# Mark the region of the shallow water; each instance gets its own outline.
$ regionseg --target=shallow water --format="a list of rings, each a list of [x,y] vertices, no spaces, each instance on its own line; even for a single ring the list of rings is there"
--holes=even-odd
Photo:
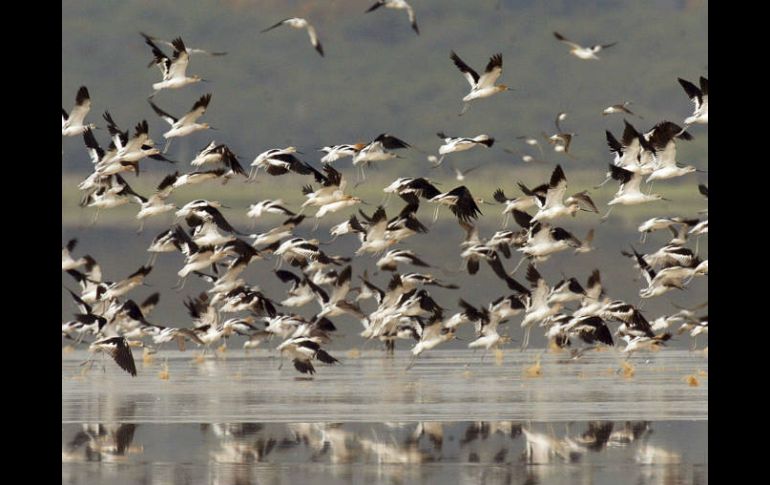
[[[708,362],[703,353],[673,350],[632,356],[633,378],[623,375],[619,355],[611,351],[586,353],[580,360],[571,360],[568,353],[554,354],[546,353],[540,356],[540,377],[528,377],[525,372],[535,364],[541,351],[504,350],[499,366],[494,352],[489,352],[481,363],[481,352],[436,350],[420,357],[410,371],[404,371],[410,358],[407,352],[397,352],[393,358],[385,358],[379,350],[364,351],[356,359],[343,352],[335,353],[341,365],[316,364],[317,372],[312,381],[295,371],[289,360],[279,369],[279,358],[266,349],[244,357],[244,351],[232,349],[219,359],[211,356],[202,363],[195,362],[193,352],[163,351],[150,366],[142,365],[140,353],[135,351],[139,376],[132,378],[109,360],[103,373],[100,363],[84,376],[80,364],[87,356],[81,351],[66,354],[62,363],[62,423],[76,423],[112,419],[121,421],[169,423],[346,421],[495,420],[505,419],[557,421],[588,420],[707,420]],[[113,401],[131,401],[133,415],[104,415],[115,407]],[[158,377],[164,358],[168,357],[168,381]],[[695,375],[699,385],[693,388],[684,381],[687,375]]]
[[[490,352],[481,363],[481,352],[438,350],[423,355],[408,372],[409,353],[399,351],[392,359],[373,349],[356,355],[337,352],[341,365],[318,365],[313,380],[302,378],[287,361],[279,370],[279,360],[268,350],[245,352],[233,349],[198,363],[193,352],[164,351],[149,364],[135,351],[139,376],[132,378],[108,360],[103,372],[99,359],[89,372],[80,363],[88,356],[81,350],[62,354],[62,483],[417,483],[666,483],[708,483],[708,359],[703,353],[673,350],[631,356],[632,376],[623,373],[619,356],[610,351],[588,353],[576,361],[568,355],[506,349],[501,356]],[[689,385],[685,376],[695,376],[698,386]],[[167,364],[168,380],[159,376]],[[540,359],[539,373],[532,367]]]

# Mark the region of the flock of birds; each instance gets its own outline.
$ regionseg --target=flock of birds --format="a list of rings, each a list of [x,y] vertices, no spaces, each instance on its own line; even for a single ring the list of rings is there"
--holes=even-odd
[[[170,125],[162,152],[153,142],[146,119],[136,124],[133,135],[119,127],[108,111],[103,114],[112,142],[104,150],[94,135],[95,124],[85,122],[92,103],[86,86],[79,88],[72,112],[62,111],[62,136],[82,136],[93,164],[93,173],[79,184],[83,206],[103,210],[135,202],[138,222],[173,211],[185,224],[177,223],[156,236],[147,250],[152,254],[149,262],[121,281],[104,281],[99,264],[90,255],[76,256],[74,238],[62,248],[62,268],[79,283],[80,293],[68,289],[79,310],[73,319],[62,324],[62,337],[79,343],[90,337],[90,351],[110,354],[122,369],[136,376],[131,346],[160,347],[174,340],[182,350],[188,340],[206,348],[235,334],[249,337],[243,347],[252,348],[272,338],[282,339],[276,350],[290,357],[299,373],[314,374],[314,360],[330,365],[339,361],[322,348],[332,339],[337,326],[330,319],[347,313],[362,322],[362,338],[381,341],[390,353],[399,339],[415,341],[408,369],[420,355],[454,338],[460,325],[473,324],[477,336],[467,347],[492,350],[513,339],[499,333],[499,326],[522,314],[522,349],[528,345],[531,329],[540,328],[554,345],[567,348],[579,339],[588,345],[574,355],[596,346],[614,346],[616,338],[625,342],[624,353],[663,345],[672,335],[666,330],[675,323],[694,337],[708,330],[708,319],[689,308],[649,321],[639,306],[606,296],[598,269],[592,272],[584,286],[574,276],[549,284],[536,267],[558,252],[590,253],[594,229],[582,240],[558,225],[557,219],[600,210],[586,190],[567,196],[568,182],[564,169],[557,164],[547,180],[532,188],[519,183],[520,195],[511,198],[499,187],[492,196],[503,208],[505,227],[512,216],[519,228],[482,236],[476,223],[481,213],[477,199],[464,184],[443,193],[425,177],[400,177],[382,190],[388,195],[398,195],[405,203],[398,213],[388,215],[383,204],[368,214],[362,210],[330,228],[333,238],[354,237],[361,242],[354,255],[379,255],[378,270],[393,273],[383,288],[374,283],[366,272],[353,277],[352,255],[336,255],[322,249],[318,239],[299,238],[293,231],[309,217],[301,212],[316,207],[314,231],[321,219],[364,202],[347,192],[347,178],[332,164],[349,156],[362,184],[366,165],[401,157],[396,152],[412,148],[408,142],[385,132],[369,142],[324,146],[320,168],[300,159],[297,147],[273,148],[257,155],[247,172],[231,148],[211,140],[190,163],[196,170],[166,175],[149,198],[135,192],[121,174],[140,171],[139,163],[146,158],[169,164],[178,163],[165,157],[172,139],[211,129],[210,124],[198,122],[211,104],[212,94],[201,96],[181,118],[167,113],[152,100],[157,93],[205,81],[199,75],[187,76],[190,57],[196,54],[219,56],[226,53],[188,48],[181,38],[168,41],[142,34],[162,75],[148,101],[155,113]],[[696,107],[683,126],[663,120],[644,133],[625,120],[621,137],[605,132],[612,157],[604,184],[612,179],[620,184],[604,220],[615,205],[635,205],[664,199],[651,191],[654,182],[692,174],[699,169],[677,163],[676,142],[693,139],[687,128],[708,122],[708,81],[701,76],[698,86],[681,78],[679,82]],[[417,215],[422,203],[435,207],[434,221],[442,206],[451,211],[465,235],[459,250],[469,276],[477,273],[483,260],[510,291],[480,307],[459,298],[459,312],[451,313],[431,296],[428,287],[459,288],[427,273],[398,271],[402,266],[431,267],[421,257],[405,247],[406,239],[429,231]],[[250,206],[247,215],[256,220],[270,213],[285,218],[280,224],[261,234],[244,234],[229,223],[215,200],[193,200],[179,207],[168,199],[181,186],[240,177],[252,182],[262,168],[271,178],[292,173],[305,178],[301,208],[289,207],[280,200],[263,200]],[[638,293],[642,299],[658,297],[708,273],[708,263],[686,244],[708,232],[708,218],[656,217],[638,226],[643,240],[651,231],[670,230],[674,239],[655,252],[624,251],[648,285]],[[209,291],[185,300],[193,325],[187,328],[166,327],[146,320],[160,298],[157,292],[139,305],[126,295],[145,281],[158,254],[177,251],[184,255],[184,264],[178,271],[180,289],[190,274],[210,284]],[[463,99],[463,115],[472,102],[510,90],[497,82],[502,73],[502,54],[492,55],[481,75],[452,51],[450,58],[470,84],[471,90]],[[275,258],[274,275],[289,287],[284,300],[270,298],[240,276],[251,262]],[[493,145],[495,139],[485,134],[463,138],[437,133],[443,144],[430,159],[437,167],[448,154]],[[566,113],[556,116],[557,134],[545,135],[555,152],[567,155],[573,135],[561,129]],[[303,18],[288,18],[264,30],[287,26],[307,29],[312,44],[321,56],[324,52],[314,27]],[[598,59],[596,53],[615,44],[583,47],[554,32],[578,59]],[[380,0],[367,11],[383,7],[407,10],[413,30],[419,34],[413,9],[403,0]],[[303,318],[290,310],[307,305],[318,305],[313,318]],[[624,103],[605,108],[603,114],[633,114]],[[508,272],[503,264],[516,251],[522,254],[518,267]],[[525,261],[525,285],[512,276]],[[375,303],[371,311],[361,308],[368,299]],[[525,137],[525,143],[539,146],[538,139]],[[171,57],[158,45],[172,47]],[[700,192],[707,198],[707,186],[699,185]],[[292,269],[278,269],[285,262]]]

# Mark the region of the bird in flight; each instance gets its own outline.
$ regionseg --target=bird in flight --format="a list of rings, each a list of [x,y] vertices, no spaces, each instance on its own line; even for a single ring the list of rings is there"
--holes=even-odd
[[[570,46],[570,53],[575,56],[581,59],[586,60],[590,59],[599,60],[599,58],[595,55],[603,49],[616,45],[617,41],[609,44],[599,44],[587,47],[584,47],[567,39],[562,35],[557,32],[554,32],[554,36],[559,40]]]
[[[416,22],[416,18],[414,12],[412,8],[406,1],[402,0],[379,0],[364,13],[367,13],[373,11],[383,6],[387,8],[407,10],[409,20],[413,30],[419,35],[419,29]]]
[[[460,115],[464,114],[470,106],[470,102],[476,99],[488,97],[503,91],[512,90],[505,85],[495,85],[495,81],[498,79],[502,72],[502,54],[498,53],[491,57],[486,67],[484,74],[480,75],[463,61],[459,57],[453,50],[450,57],[456,66],[463,74],[471,86],[471,92],[462,99],[465,103]]]
[[[312,45],[323,58],[324,54],[323,48],[318,38],[316,30],[305,18],[294,18],[287,18],[261,31],[263,33],[276,28],[282,25],[286,25],[296,29],[306,29],[307,31]]]

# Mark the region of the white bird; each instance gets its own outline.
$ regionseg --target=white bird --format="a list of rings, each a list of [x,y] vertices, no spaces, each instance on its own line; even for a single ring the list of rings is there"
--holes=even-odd
[[[258,219],[264,214],[269,213],[289,216],[293,216],[296,214],[283,206],[284,203],[282,199],[273,200],[267,199],[251,205],[247,213],[247,217]]]
[[[292,154],[296,153],[300,153],[295,147],[290,146],[282,149],[270,149],[259,154],[251,164],[252,170],[249,176],[250,180],[254,178],[258,172],[260,168],[264,168],[267,173],[274,176],[284,175],[290,171],[300,174],[305,175],[312,173],[311,168]]]
[[[598,60],[600,59],[595,55],[603,49],[616,45],[617,42],[603,45],[598,44],[588,47],[584,47],[567,39],[557,32],[553,32],[555,37],[562,42],[570,46],[570,53],[575,56],[581,59],[586,60],[591,59]]]
[[[179,175],[177,171],[174,175],[175,179],[173,182],[173,190],[187,185],[196,185],[207,181],[226,177],[227,173],[223,167],[205,171],[196,171]]]
[[[360,166],[361,170],[361,175],[365,180],[365,175],[363,170],[364,166],[376,161],[383,161],[399,157],[398,155],[388,150],[410,148],[409,144],[389,134],[383,133],[366,145],[357,153],[353,157],[352,161],[354,166]]]
[[[532,221],[549,220],[568,215],[574,216],[581,207],[581,203],[585,204],[588,208],[586,210],[598,213],[599,212],[592,200],[586,191],[575,194],[563,200],[567,187],[567,182],[566,177],[560,165],[557,165],[551,176],[544,199],[536,196],[535,200],[539,207],[539,211],[532,217]]]
[[[616,104],[605,108],[602,112],[603,115],[607,115],[621,113],[629,114],[635,116],[639,116],[639,118],[643,118],[641,116],[637,115],[627,108],[632,104],[630,101],[625,101],[621,104]]]
[[[76,104],[69,114],[62,108],[62,136],[74,136],[79,135],[90,129],[97,129],[94,123],[84,124],[83,122],[91,107],[91,100],[86,86],[81,86],[78,91],[76,97]]]
[[[581,241],[569,232],[560,227],[554,227],[545,222],[533,222],[531,216],[525,212],[514,209],[513,212],[514,220],[522,227],[528,230],[527,242],[517,250],[522,252],[535,261],[546,261],[552,254],[571,248],[578,248],[582,246]]]
[[[422,267],[430,267],[430,265],[422,260],[411,250],[401,250],[397,249],[390,251],[384,256],[377,261],[376,265],[380,270],[389,271],[396,271],[398,263],[410,264]]]
[[[277,350],[282,354],[287,353],[292,358],[295,369],[301,373],[309,374],[311,375],[315,373],[315,369],[312,364],[311,360],[318,360],[327,364],[334,364],[340,362],[329,354],[320,347],[321,340],[316,337],[295,337],[287,340],[278,346]]]
[[[643,298],[649,298],[661,295],[674,288],[684,290],[686,284],[693,277],[698,274],[706,274],[708,271],[708,264],[692,267],[682,266],[668,266],[657,272],[649,265],[641,255],[634,250],[633,253],[645,279],[648,283],[648,287],[641,290],[639,295]]]
[[[521,327],[525,329],[525,334],[522,343],[521,350],[525,349],[528,345],[531,328],[535,323],[542,322],[558,313],[563,308],[563,303],[558,302],[550,306],[548,300],[551,290],[543,278],[531,263],[527,270],[526,277],[534,289],[524,300],[525,304],[525,316],[521,323]]]
[[[454,328],[448,328],[444,326],[441,320],[440,314],[434,314],[428,322],[424,323],[420,319],[420,340],[412,349],[412,358],[406,369],[410,369],[417,357],[427,350],[431,350],[440,344],[456,338]]]
[[[212,164],[221,163],[233,173],[247,176],[237,157],[225,144],[221,144],[217,145],[215,141],[213,141],[199,152],[190,164],[197,167],[206,164]]]
[[[126,338],[118,336],[99,340],[92,343],[89,347],[89,351],[96,353],[101,352],[110,355],[120,367],[134,377],[137,375],[135,364],[132,353]]]
[[[115,153],[110,159],[106,158],[97,164],[97,170],[103,173],[107,173],[109,166],[118,166],[130,164],[136,166],[135,172],[138,173],[138,166],[137,162],[146,157],[159,161],[171,163],[176,163],[160,154],[160,150],[154,147],[154,142],[149,136],[149,126],[146,120],[144,120],[135,126],[135,132],[132,138],[128,139],[128,131],[123,132],[117,125],[108,111],[104,112],[103,117],[108,124],[107,128],[112,138],[114,146],[117,151],[113,151],[111,146],[109,152]]]
[[[456,66],[463,74],[471,87],[471,92],[463,98],[464,105],[460,115],[464,114],[470,108],[470,102],[476,99],[488,97],[503,91],[512,90],[505,85],[494,85],[495,81],[498,79],[502,72],[502,54],[499,53],[491,57],[486,67],[484,74],[480,76],[477,72],[460,59],[456,53],[452,51],[450,57]]]
[[[86,264],[86,259],[82,257],[76,260],[72,257],[71,253],[74,249],[77,243],[77,239],[70,239],[67,243],[62,249],[62,271],[70,270],[75,269]]]
[[[323,57],[324,53],[322,46],[318,38],[315,28],[304,18],[287,18],[261,31],[261,33],[269,31],[282,25],[286,25],[296,29],[306,29],[307,31],[312,45],[319,54]]]
[[[433,164],[436,166],[440,165],[446,154],[456,152],[465,151],[480,145],[491,147],[494,143],[495,139],[484,134],[472,138],[466,137],[449,137],[442,132],[436,133],[439,138],[443,139],[444,143],[439,149],[439,154],[441,157]]]
[[[150,65],[154,64],[158,66],[163,76],[163,81],[153,84],[154,91],[150,97],[151,98],[158,92],[163,89],[175,89],[199,82],[203,80],[199,75],[187,76],[186,72],[189,62],[189,54],[180,36],[172,40],[171,44],[173,48],[173,59],[169,57],[155,45],[150,37],[145,34],[140,34],[145,38],[145,42],[151,47],[154,58]]]
[[[509,219],[514,210],[525,211],[537,204],[537,198],[535,193],[526,188],[523,184],[519,183],[519,187],[525,192],[525,196],[510,198],[506,197],[502,189],[498,188],[493,194],[494,200],[501,204],[505,205],[503,212],[504,217],[503,226],[504,227],[508,225]]]
[[[157,107],[152,101],[148,101],[155,112],[164,120],[171,125],[171,129],[162,135],[167,139],[175,137],[181,137],[186,136],[197,131],[209,129],[210,125],[207,123],[196,123],[197,119],[205,113],[211,98],[212,94],[207,94],[202,96],[193,106],[190,112],[180,118],[176,118]],[[170,139],[164,148],[165,153],[170,145]]]
[[[148,217],[155,216],[172,210],[177,209],[176,205],[171,203],[166,203],[165,200],[174,188],[174,183],[177,173],[165,176],[157,187],[155,194],[148,198],[139,197],[142,201],[140,210],[135,217],[141,221],[139,232],[143,229],[144,220]]]
[[[624,353],[631,353],[639,350],[657,348],[664,345],[671,337],[671,333],[664,333],[663,335],[650,337],[648,336],[639,336],[633,337],[630,335],[624,335],[621,337],[626,343],[626,347],[621,351]]]
[[[685,119],[684,124],[690,124],[694,123],[701,124],[708,124],[708,80],[701,76],[699,80],[700,88],[688,81],[678,78],[679,82],[695,106],[693,115]]]
[[[463,182],[466,178],[467,174],[481,167],[481,165],[476,165],[462,170],[453,166],[452,168],[455,173],[455,179],[460,182]]]
[[[343,144],[324,147],[318,150],[327,154],[320,159],[321,163],[330,163],[342,158],[354,156],[367,145],[359,143],[357,144]]]
[[[387,8],[407,10],[409,20],[413,30],[419,35],[419,29],[416,22],[415,14],[412,8],[406,1],[402,0],[378,0],[373,6],[368,9],[365,13],[367,13],[377,9],[383,6]]]
[[[697,171],[696,167],[692,166],[682,166],[676,160],[676,145],[675,138],[690,140],[694,137],[675,124],[668,121],[663,121],[655,126],[649,133],[648,141],[654,150],[654,157],[655,161],[654,170],[648,177],[646,182],[649,183],[655,180],[663,180],[682,176]]]
[[[620,182],[619,189],[612,199],[607,204],[611,206],[616,204],[627,205],[632,205],[661,200],[669,200],[658,194],[645,194],[640,191],[640,186],[642,177],[642,173],[635,173],[612,164],[609,164],[610,169],[609,174],[615,180]]]

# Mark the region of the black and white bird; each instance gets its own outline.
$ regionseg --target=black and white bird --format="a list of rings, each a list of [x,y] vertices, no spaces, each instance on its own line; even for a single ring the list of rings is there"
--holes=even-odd
[[[191,162],[191,165],[197,167],[207,164],[213,164],[220,163],[229,169],[232,173],[246,176],[246,172],[241,165],[237,157],[227,145],[223,144],[217,144],[214,140],[201,150]]]
[[[441,164],[446,154],[468,150],[477,146],[481,146],[492,147],[495,141],[493,138],[485,134],[479,135],[475,137],[450,137],[441,132],[436,135],[443,140],[444,144],[439,147],[439,154],[441,157],[434,163],[435,167]]]
[[[580,240],[566,230],[560,227],[554,227],[549,224],[544,222],[532,221],[532,217],[527,213],[514,209],[513,214],[514,220],[522,227],[528,231],[526,243],[517,250],[538,262],[547,260],[552,254],[572,248],[579,248],[582,244]]]
[[[318,38],[316,30],[306,19],[294,17],[296,18],[287,18],[261,31],[263,33],[284,25],[297,29],[306,29],[312,45],[323,58],[324,54],[323,48]]]
[[[301,215],[297,215],[287,219],[279,226],[272,228],[265,232],[256,234],[252,234],[249,236],[255,240],[251,243],[254,247],[263,246],[261,245],[269,246],[281,240],[292,236],[292,231],[304,220],[305,216]]]
[[[645,135],[654,150],[654,169],[645,182],[649,183],[655,180],[664,180],[682,176],[697,171],[696,167],[692,166],[684,166],[676,161],[676,144],[675,139],[691,140],[694,138],[679,126],[669,121],[664,121],[655,125],[653,129]]]
[[[270,200],[272,199],[265,199],[255,204],[251,204],[247,213],[247,217],[255,219],[262,217],[262,215],[267,213],[276,214],[287,216],[294,216],[295,213],[286,208],[282,199]]]
[[[678,78],[678,81],[694,104],[695,107],[692,115],[685,119],[684,123],[689,125],[694,123],[699,124],[708,124],[708,79],[701,76],[699,79],[699,87],[688,81]]]
[[[429,200],[441,193],[430,181],[422,177],[415,178],[409,177],[402,177],[397,179],[389,185],[383,189],[383,192],[390,194],[396,193],[409,204],[416,203],[416,199],[421,197],[427,200]]]
[[[133,137],[128,137],[129,132],[121,130],[113,119],[108,110],[102,115],[107,123],[107,128],[112,138],[114,146],[117,149],[111,159],[108,159],[97,165],[97,170],[104,173],[108,170],[99,167],[109,162],[111,165],[120,164],[118,165],[134,164],[146,157],[159,161],[171,163],[177,163],[163,156],[149,135],[149,126],[146,120],[137,123]],[[136,165],[135,172],[139,173],[138,165]],[[91,148],[87,141],[87,146]]]
[[[171,138],[186,136],[197,131],[205,130],[210,128],[209,123],[197,123],[197,119],[201,117],[205,112],[211,100],[211,94],[207,94],[202,96],[193,106],[190,112],[179,118],[173,116],[162,110],[151,101],[148,101],[155,112],[165,121],[171,126],[170,130],[162,135],[168,140],[164,148],[165,153],[170,145]]]
[[[633,104],[629,101],[624,101],[623,103],[612,105],[604,109],[602,112],[603,115],[607,115],[620,113],[629,114],[629,115],[642,117],[634,113],[627,107]]]
[[[397,271],[397,267],[399,263],[409,264],[422,267],[430,267],[430,265],[421,259],[411,250],[399,249],[392,250],[378,260],[376,264],[379,269],[392,272]]]
[[[360,150],[366,146],[366,144],[359,143],[357,144],[343,144],[323,147],[318,150],[327,154],[320,159],[321,163],[331,163],[345,157],[351,157],[357,154]]]
[[[525,195],[518,197],[508,198],[502,189],[498,188],[493,194],[494,200],[505,206],[503,210],[504,219],[502,224],[503,228],[507,226],[510,218],[514,210],[525,212],[528,209],[537,205],[538,197],[537,192],[530,191],[527,187],[520,183],[519,187],[523,190]],[[547,186],[543,188],[547,191]]]
[[[633,205],[662,200],[667,200],[662,195],[656,194],[646,194],[640,191],[640,187],[643,175],[638,172],[633,172],[620,167],[613,164],[609,164],[609,176],[620,183],[618,191],[608,203],[609,206],[618,205]]]
[[[68,241],[66,245],[62,248],[62,271],[64,271],[78,268],[86,264],[86,259],[82,257],[76,260],[72,257],[72,253],[77,243],[77,239],[72,238]]]
[[[525,316],[521,323],[521,327],[525,329],[525,333],[522,343],[521,350],[526,349],[528,345],[532,326],[536,323],[543,322],[560,312],[564,305],[560,301],[550,305],[548,298],[552,290],[547,284],[545,280],[531,263],[527,269],[526,277],[533,289],[526,296],[524,300],[525,306]]]
[[[277,349],[283,354],[286,353],[292,358],[295,369],[301,373],[313,375],[316,371],[312,363],[313,360],[317,360],[323,363],[331,365],[340,362],[322,349],[320,339],[316,337],[297,337],[288,339],[279,345]]]
[[[125,337],[112,337],[95,341],[89,345],[89,351],[95,353],[104,353],[109,355],[113,358],[120,368],[124,370],[132,376],[135,377],[137,374],[135,363],[130,347]]]
[[[459,57],[453,50],[450,57],[456,66],[463,74],[471,87],[471,92],[463,98],[464,105],[462,111],[458,114],[463,115],[470,108],[470,102],[477,99],[489,97],[493,95],[505,91],[512,90],[503,84],[495,85],[496,80],[499,78],[502,72],[503,55],[499,53],[491,57],[486,67],[483,75],[480,75],[463,61]]]
[[[569,215],[574,217],[578,210],[584,210],[598,213],[599,211],[586,191],[576,193],[564,200],[564,196],[567,188],[567,180],[561,165],[557,165],[552,174],[548,184],[545,197],[536,197],[535,200],[539,207],[538,211],[532,218],[532,222],[543,220],[550,220]]]
[[[591,59],[596,60],[600,59],[595,55],[602,50],[616,45],[616,42],[608,44],[599,44],[587,47],[582,46],[569,40],[557,32],[554,32],[554,36],[560,41],[570,46],[570,53],[580,59],[587,60]]]
[[[296,157],[293,153],[299,153],[295,147],[291,146],[283,149],[271,149],[259,154],[251,164],[252,171],[249,177],[251,180],[255,177],[260,168],[264,168],[267,173],[274,176],[284,175],[290,171],[304,175],[308,175],[313,173],[310,166]]]
[[[140,222],[140,226],[138,232],[141,232],[146,218],[155,216],[177,209],[176,205],[172,203],[167,203],[166,200],[169,196],[174,188],[174,184],[177,179],[175,174],[170,174],[163,178],[157,187],[155,194],[148,198],[140,197],[141,203],[140,209],[136,216]]]
[[[62,136],[76,136],[81,134],[90,129],[96,129],[96,125],[92,123],[84,124],[84,120],[91,108],[91,100],[86,86],[81,86],[77,92],[75,105],[69,114],[62,108]]]
[[[172,57],[167,56],[153,41],[153,38],[143,33],[139,33],[145,38],[145,43],[150,46],[154,57],[149,66],[156,65],[160,70],[163,77],[162,81],[153,84],[154,91],[150,96],[150,98],[154,97],[158,92],[164,89],[176,89],[203,81],[201,77],[197,75],[188,76],[186,73],[190,58],[190,53],[186,47],[180,36],[174,39],[169,43],[173,49]]]
[[[373,11],[383,6],[392,9],[396,9],[407,10],[408,15],[411,26],[417,35],[420,33],[416,21],[414,10],[405,0],[378,0],[375,4],[368,9],[365,13]]]
[[[466,222],[461,220],[460,225],[466,232],[466,237],[464,241],[461,245],[464,249],[460,255],[464,260],[469,274],[472,275],[478,273],[480,260],[485,260],[496,275],[505,282],[510,289],[522,293],[528,293],[528,290],[509,275],[505,270],[494,246],[490,244],[482,242],[478,236],[478,231],[476,227]]]
[[[447,206],[458,219],[459,221],[469,223],[473,220],[478,218],[482,213],[476,203],[476,201],[467,187],[463,185],[455,188],[448,192],[437,194],[428,201]],[[434,219],[438,217],[438,206]]]
[[[400,139],[387,133],[383,133],[359,150],[353,157],[352,162],[354,166],[360,167],[362,179],[365,179],[364,167],[376,161],[383,161],[399,157],[398,155],[388,150],[409,148],[412,146]]]

